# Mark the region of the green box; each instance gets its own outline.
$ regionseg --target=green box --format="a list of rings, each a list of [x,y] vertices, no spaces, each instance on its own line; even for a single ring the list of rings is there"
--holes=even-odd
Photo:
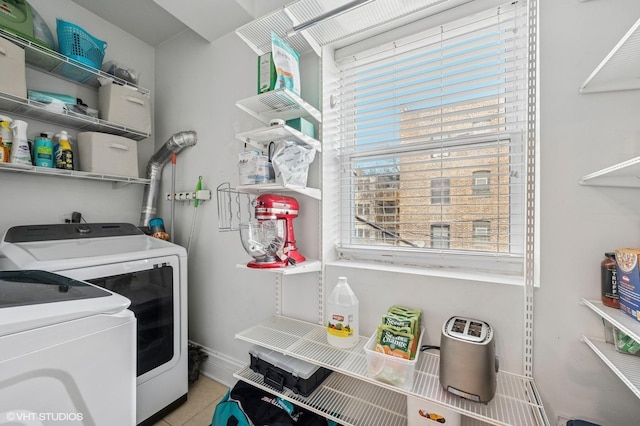
[[[304,134],[313,138],[315,138],[315,128],[314,124],[303,118],[297,118],[295,119],[291,119],[286,121],[286,125],[299,131]]]
[[[275,87],[277,76],[275,66],[271,52],[265,54],[258,57],[258,94],[267,92],[273,90]]]

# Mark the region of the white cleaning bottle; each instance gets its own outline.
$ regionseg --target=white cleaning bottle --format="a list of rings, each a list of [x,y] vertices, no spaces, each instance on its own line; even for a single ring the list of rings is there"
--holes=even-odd
[[[30,150],[27,137],[27,129],[28,123],[21,120],[14,120],[11,125],[11,127],[13,138],[11,149],[10,159],[11,163],[30,165],[32,164]]]
[[[356,345],[359,340],[359,302],[356,296],[348,284],[346,277],[339,277],[337,285],[329,296],[326,303],[327,323],[327,340],[330,345],[341,348],[350,348]]]

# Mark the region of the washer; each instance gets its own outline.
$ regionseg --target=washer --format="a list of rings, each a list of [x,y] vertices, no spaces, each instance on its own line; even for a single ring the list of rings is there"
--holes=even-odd
[[[93,285],[48,272],[37,271],[0,271],[0,381],[0,425],[36,426],[68,424],[87,425],[135,425],[135,385],[136,318],[128,308],[130,301],[124,297]]]
[[[124,296],[132,302],[130,308],[137,320],[136,383],[136,424],[152,424],[187,399],[188,383],[187,313],[187,254],[183,247],[146,235],[135,225],[123,223],[93,223],[89,224],[63,224],[20,226],[10,228],[5,234],[0,246],[0,254],[19,269],[36,269],[54,272],[72,278],[88,282]]]

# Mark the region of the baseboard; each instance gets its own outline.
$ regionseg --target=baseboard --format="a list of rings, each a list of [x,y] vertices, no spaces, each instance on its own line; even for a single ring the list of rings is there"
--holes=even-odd
[[[226,355],[222,354],[190,340],[189,343],[196,345],[202,348],[202,351],[208,355],[208,358],[200,364],[200,373],[207,377],[216,381],[230,388],[234,386],[238,379],[237,379],[232,375],[246,365]]]

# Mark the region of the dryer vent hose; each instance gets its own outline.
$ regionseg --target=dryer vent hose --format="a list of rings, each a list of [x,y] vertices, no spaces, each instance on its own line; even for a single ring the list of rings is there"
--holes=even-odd
[[[152,156],[147,165],[146,178],[151,180],[149,185],[145,186],[140,222],[140,226],[148,226],[150,219],[156,217],[158,196],[160,189],[160,183],[162,175],[162,170],[165,164],[170,160],[173,153],[179,153],[183,148],[195,145],[197,142],[197,135],[195,131],[183,131],[177,133],[170,137],[160,149]]]

